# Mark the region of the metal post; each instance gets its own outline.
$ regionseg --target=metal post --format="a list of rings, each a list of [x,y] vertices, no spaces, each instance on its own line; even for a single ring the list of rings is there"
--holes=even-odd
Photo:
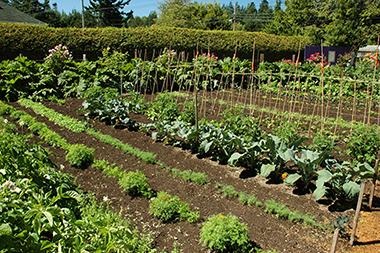
[[[82,28],[85,28],[84,11],[84,0],[81,0],[82,15]]]
[[[234,6],[233,21],[233,31],[237,30],[236,29],[236,15],[237,1],[235,0],[234,2]]]

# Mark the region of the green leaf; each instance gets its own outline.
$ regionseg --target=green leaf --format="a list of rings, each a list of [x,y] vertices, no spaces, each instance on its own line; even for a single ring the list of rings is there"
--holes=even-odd
[[[3,224],[1,224],[0,227],[0,235],[4,235],[8,236],[12,235],[12,230],[11,226],[7,223]]]
[[[275,171],[276,165],[272,164],[263,164],[261,167],[260,171],[260,175],[266,178],[267,177],[274,171]]]
[[[331,172],[325,169],[324,169],[322,170],[321,170],[317,172],[318,176],[318,178],[316,182],[316,186],[318,187],[322,186],[327,182],[328,182],[332,179],[333,175]]]
[[[296,173],[297,174],[292,174],[288,176],[285,180],[285,183],[292,186],[299,180],[302,176]]]
[[[326,187],[323,185],[319,186],[321,187],[317,187],[313,193],[313,198],[314,196],[315,200],[319,200],[323,197],[324,197],[327,191],[327,187]]]
[[[352,198],[353,197],[357,195],[360,191],[360,185],[354,182],[350,181],[351,182],[348,182],[344,184],[343,185],[343,189],[346,194],[350,197]]]
[[[49,224],[52,228],[53,224],[53,217],[51,213],[47,211],[43,211],[44,216],[45,216],[48,221]]]
[[[237,152],[235,152],[235,154],[234,152],[228,160],[228,164],[231,165],[235,165],[238,160],[243,156],[245,155],[243,154],[241,154]]]

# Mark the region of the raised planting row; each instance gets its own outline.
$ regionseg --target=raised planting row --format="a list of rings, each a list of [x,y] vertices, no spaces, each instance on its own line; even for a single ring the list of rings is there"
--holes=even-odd
[[[203,116],[207,113],[218,114],[225,108],[237,107],[245,110],[247,114],[254,114],[261,118],[264,113],[272,117],[285,119],[289,121],[302,123],[308,128],[310,127],[319,130],[321,127],[317,125],[322,125],[326,128],[334,130],[335,128],[344,129],[367,128],[371,128],[380,129],[379,124],[373,124],[372,126],[362,123],[364,111],[358,112],[357,110],[352,121],[352,113],[346,112],[343,119],[341,113],[339,118],[336,111],[330,112],[327,116],[321,117],[320,106],[316,106],[315,104],[307,104],[310,108],[306,108],[306,103],[302,101],[302,98],[296,101],[286,100],[286,108],[283,108],[284,101],[274,102],[269,103],[261,100],[266,100],[260,96],[259,98],[252,98],[252,101],[245,101],[243,97],[238,98],[238,94],[235,94],[236,100],[231,101],[230,95],[221,95],[221,93],[205,93],[199,94],[202,105],[202,109],[200,111],[200,115]],[[194,93],[178,92],[169,93],[178,99],[183,98],[182,100],[194,100]],[[290,103],[304,103],[305,111],[308,109],[308,113],[303,113],[293,110],[294,106]],[[372,122],[377,123],[378,119],[373,117],[372,118]],[[261,105],[256,104],[260,99]],[[297,105],[297,107],[302,107],[302,105]],[[327,111],[323,113],[327,114]]]
[[[20,104],[26,107],[31,109],[38,114],[39,114],[48,118],[56,124],[58,124],[69,129],[78,129],[75,127],[70,127],[70,125],[65,125],[59,122],[66,122],[70,121],[72,122],[71,126],[78,122],[78,124],[85,124],[72,118],[61,114],[54,111],[54,110],[50,109],[39,103],[36,103],[29,100],[19,100]],[[167,168],[170,173],[174,176],[179,177],[184,180],[190,182],[196,183],[200,185],[206,184],[208,180],[205,173],[194,172],[190,170],[180,170],[166,166],[165,164],[157,160],[156,164],[157,163],[163,168]],[[314,220],[313,223],[315,224],[312,226],[321,228],[323,226]],[[310,223],[304,223],[310,226]],[[248,194],[242,193],[245,194],[248,198]],[[298,219],[293,221],[298,222]],[[249,196],[254,198],[253,195]],[[313,219],[310,215],[309,218]],[[59,121],[60,118],[63,121]],[[280,202],[278,205],[282,205]]]
[[[49,129],[47,125],[39,122],[34,118],[28,114],[22,111],[16,110],[9,106],[6,110],[13,118],[17,119],[20,125],[27,127],[50,145],[59,147],[67,151],[66,159],[73,167],[85,169],[93,163],[95,168],[97,168],[105,172],[108,176],[115,177],[121,187],[129,194],[133,196],[143,196],[149,199],[152,198],[151,209],[155,209],[156,204],[156,193],[150,189],[147,179],[143,173],[138,171],[134,172],[125,172],[116,166],[112,166],[105,160],[94,160],[94,154],[95,150],[84,145],[80,144],[68,144],[67,140],[55,132]],[[195,222],[199,219],[199,213],[195,212],[191,212],[187,204],[181,202],[177,197],[173,196],[173,197],[164,192],[160,192],[157,196],[163,204],[163,209],[151,214],[161,219],[160,213],[161,212],[168,212],[166,219],[162,219],[164,221],[175,220],[178,218],[189,217],[188,221]],[[170,207],[170,202],[173,198],[175,201],[174,205]],[[166,199],[159,196],[167,196],[167,201],[164,200]],[[169,206],[166,210],[165,204]]]
[[[368,152],[356,157],[361,158],[362,163],[352,163],[342,162],[332,159],[331,150],[313,151],[299,145],[305,140],[301,137],[284,139],[271,134],[265,135],[251,117],[245,116],[236,111],[228,112],[221,122],[203,120],[197,128],[193,123],[194,119],[192,107],[186,109],[181,113],[176,102],[170,95],[162,94],[148,107],[147,114],[154,122],[149,124],[140,124],[140,129],[150,134],[157,141],[161,141],[186,148],[190,148],[199,155],[211,157],[221,162],[245,167],[258,172],[263,176],[278,182],[283,181],[288,184],[294,186],[301,192],[313,192],[315,199],[327,198],[335,200],[349,200],[355,198],[359,190],[361,180],[374,177],[374,169],[366,161],[371,155],[373,163],[380,141],[375,141],[370,149],[366,148],[361,152]],[[87,111],[95,110],[102,111],[102,106],[96,108],[96,104],[106,104],[110,97],[98,95],[96,91],[94,98],[88,97],[85,103]],[[130,104],[123,108],[128,111]],[[113,116],[118,118],[118,113]]]
[[[185,220],[191,222],[196,222],[199,218],[199,213],[191,211],[186,203],[182,202],[178,197],[169,194],[165,192],[158,192],[157,195],[152,191],[143,174],[138,172],[130,172],[126,173],[116,166],[109,163],[103,160],[95,160],[93,167],[99,169],[112,177],[116,178],[121,188],[130,194],[136,196],[144,196],[152,199],[150,201],[149,213],[165,222],[170,222],[180,220]],[[228,215],[226,221],[231,220],[231,222],[236,224],[237,227],[222,227],[219,222],[214,222],[213,216],[203,224],[206,226],[219,226],[219,232],[223,234],[223,240],[214,238],[221,238],[219,234],[212,234],[212,231],[202,234],[200,239],[203,245],[207,246],[211,249],[226,249],[222,252],[230,252],[230,250],[238,251],[242,250],[244,252],[248,249],[252,249],[247,232],[241,233],[241,231],[234,231],[240,227],[246,227],[246,225],[241,224],[235,216]],[[239,234],[240,239],[227,237],[234,234]],[[4,111],[12,111],[9,107]],[[41,131],[48,131],[47,128]],[[11,115],[15,116],[13,111]],[[16,111],[20,114],[23,112]],[[223,217],[225,215],[218,215]]]
[[[51,113],[55,113],[55,114],[57,113],[51,110],[48,114],[45,110],[45,116],[49,117],[50,118],[54,118]],[[30,103],[29,106],[33,107]],[[66,117],[66,116],[61,115],[61,116]],[[35,111],[38,113],[38,110]],[[36,104],[38,103],[33,103]],[[50,114],[52,115],[47,115]]]
[[[0,207],[1,211],[0,218],[0,251],[5,252],[64,252],[68,251],[89,252],[104,252],[108,251],[129,252],[158,252],[153,248],[152,240],[149,236],[141,234],[124,219],[96,202],[92,196],[84,193],[74,183],[73,178],[55,169],[55,165],[49,160],[48,152],[39,145],[31,144],[28,135],[16,134],[14,125],[0,117],[0,162],[1,166],[0,177]]]

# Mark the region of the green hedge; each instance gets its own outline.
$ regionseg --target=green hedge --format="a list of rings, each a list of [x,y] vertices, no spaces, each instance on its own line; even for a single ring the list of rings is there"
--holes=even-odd
[[[123,52],[131,51],[136,48],[143,49],[159,49],[167,47],[180,51],[190,51],[196,49],[197,45],[199,49],[205,52],[209,47],[212,52],[220,54],[232,54],[235,50],[236,44],[239,44],[238,53],[240,57],[249,56],[252,54],[253,41],[256,40],[256,49],[261,52],[268,52],[268,57],[283,57],[284,53],[288,55],[296,52],[301,44],[301,49],[310,41],[304,37],[295,37],[279,36],[262,33],[222,31],[211,31],[164,27],[134,28],[121,29],[119,28],[88,28],[84,29],[76,28],[54,28],[39,26],[0,23],[0,57],[7,58],[12,58],[21,54],[34,59],[42,59],[47,53],[49,49],[61,43],[66,45],[73,52],[74,56],[80,58],[83,52],[87,54],[90,58],[98,56],[103,49],[109,47],[112,49]]]

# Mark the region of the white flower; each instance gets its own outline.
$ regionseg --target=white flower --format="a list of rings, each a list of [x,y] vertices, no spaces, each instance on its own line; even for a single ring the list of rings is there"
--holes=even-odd
[[[20,193],[21,191],[21,189],[16,186],[15,183],[9,180],[8,180],[2,184],[0,188],[7,188],[12,192],[16,193]]]
[[[6,119],[4,119],[4,123],[7,124],[8,122],[8,120]]]

